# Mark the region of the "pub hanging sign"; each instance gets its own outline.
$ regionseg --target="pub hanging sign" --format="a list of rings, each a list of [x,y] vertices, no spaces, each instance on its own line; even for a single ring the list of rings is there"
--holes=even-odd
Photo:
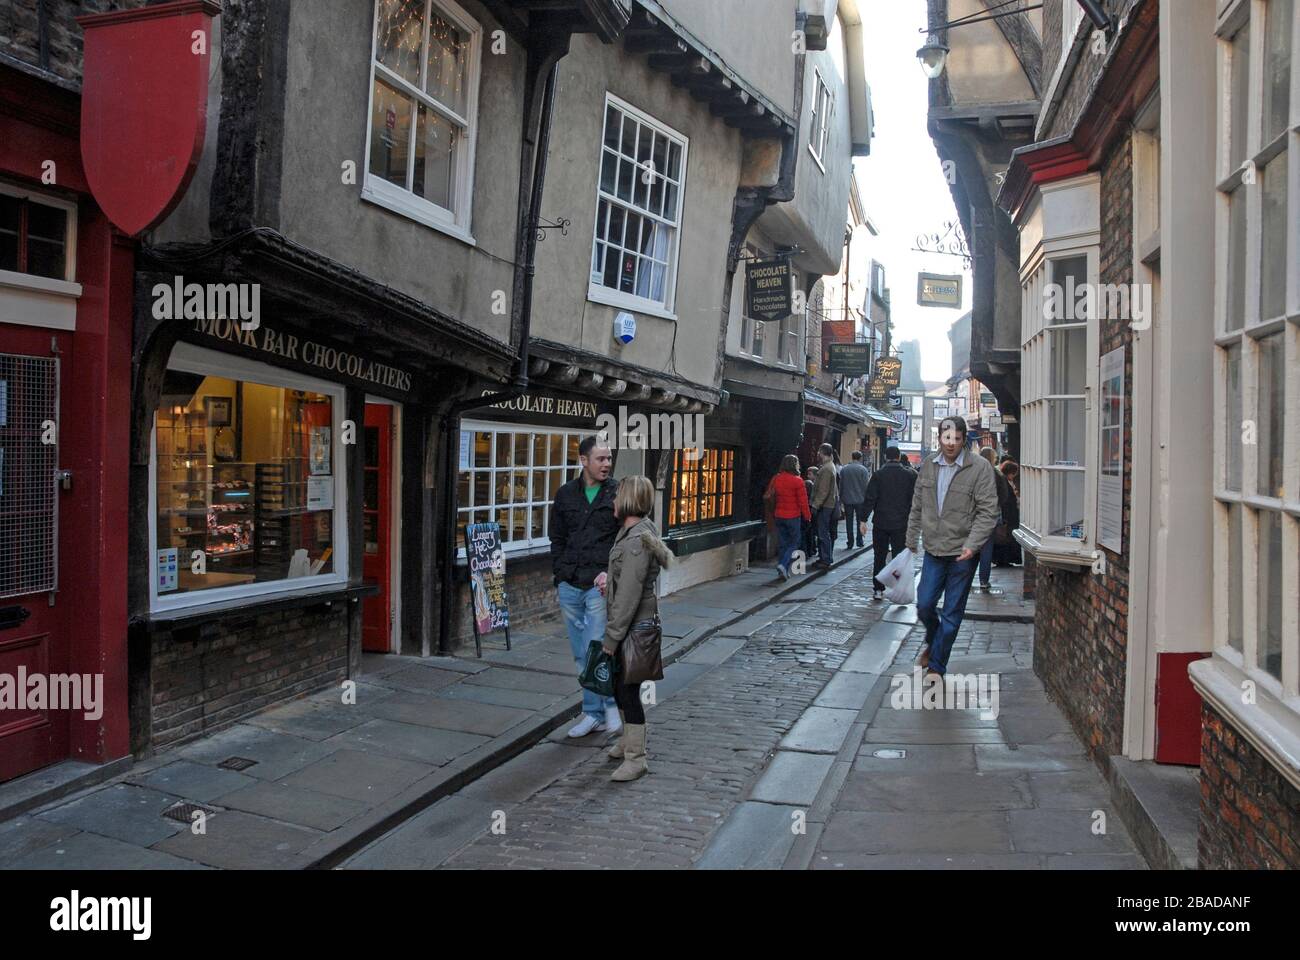
[[[873,379],[868,382],[867,393],[867,400],[874,401],[889,400],[891,389],[890,385],[879,379]]]
[[[748,261],[746,272],[746,288],[748,303],[748,316],[757,320],[774,321],[784,319],[793,313],[792,297],[791,266],[787,257],[774,257],[765,259],[755,259]]]
[[[901,370],[902,364],[901,359],[894,357],[880,357],[876,363],[876,378],[891,386],[896,387],[901,384]]]

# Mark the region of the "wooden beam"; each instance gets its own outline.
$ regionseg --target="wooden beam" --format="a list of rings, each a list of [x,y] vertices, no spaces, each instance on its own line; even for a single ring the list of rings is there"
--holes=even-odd
[[[668,53],[686,55],[690,52],[687,44],[675,35],[658,32],[651,33],[641,33],[625,36],[624,47],[627,52],[633,54]]]
[[[684,74],[700,77],[706,76],[713,70],[712,65],[706,57],[696,55],[666,54],[652,54],[649,58],[649,64],[652,69],[659,70],[675,74]]]

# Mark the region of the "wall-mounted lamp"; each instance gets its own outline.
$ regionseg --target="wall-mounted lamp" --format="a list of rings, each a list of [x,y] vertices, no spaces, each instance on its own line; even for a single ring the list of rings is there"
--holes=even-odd
[[[917,50],[917,58],[920,62],[920,66],[927,78],[938,79],[948,64],[948,44],[944,43],[943,36],[945,30],[952,30],[960,26],[968,26],[972,23],[982,23],[1036,10],[1043,9],[1043,4],[1029,4],[1024,7],[1018,7],[1013,10],[1004,10],[1000,13],[973,13],[966,17],[959,17],[955,20],[930,26],[919,32],[929,34],[925,46]],[[1110,30],[1110,18],[1106,16],[1097,0],[1077,0],[1094,23],[1101,21],[1100,30]]]

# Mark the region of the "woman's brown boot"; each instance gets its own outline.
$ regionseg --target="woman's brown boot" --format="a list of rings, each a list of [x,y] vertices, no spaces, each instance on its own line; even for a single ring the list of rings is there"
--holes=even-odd
[[[609,749],[607,753],[608,758],[613,759],[624,759],[625,739],[627,731],[627,725],[625,713],[620,709],[619,714],[623,724],[621,730],[619,737]]]

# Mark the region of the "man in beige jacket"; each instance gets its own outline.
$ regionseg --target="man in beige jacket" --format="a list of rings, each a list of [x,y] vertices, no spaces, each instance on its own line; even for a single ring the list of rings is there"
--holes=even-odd
[[[834,538],[836,505],[838,501],[838,479],[834,463],[834,448],[829,444],[823,444],[819,450],[820,466],[815,480],[813,493],[810,504],[813,514],[818,546],[818,562],[828,566],[832,561],[832,553]]]
[[[980,551],[993,534],[1000,513],[994,469],[986,460],[966,449],[967,427],[962,417],[949,417],[940,422],[940,452],[922,463],[911,506],[906,544],[915,553],[923,540],[925,552],[917,599],[918,616],[926,629],[926,644],[921,657],[921,665],[940,675],[946,673],[949,654],[963,618],[966,603],[978,565]],[[944,607],[938,609],[941,594]]]

